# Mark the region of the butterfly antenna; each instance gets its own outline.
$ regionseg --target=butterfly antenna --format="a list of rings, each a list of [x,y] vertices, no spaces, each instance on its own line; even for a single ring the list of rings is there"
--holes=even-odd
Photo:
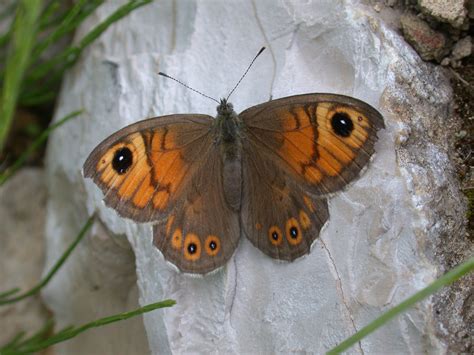
[[[176,82],[182,85],[188,89],[201,95],[218,103],[220,103],[219,101],[214,98],[211,97],[187,85],[179,80],[172,77],[162,72],[159,72],[158,75],[162,76],[175,81]]]
[[[266,48],[267,47],[262,47],[257,54],[253,59],[249,65],[246,70],[237,83],[231,91],[227,97],[226,100],[228,100],[231,95],[235,90],[246,75],[252,66],[255,61]]]

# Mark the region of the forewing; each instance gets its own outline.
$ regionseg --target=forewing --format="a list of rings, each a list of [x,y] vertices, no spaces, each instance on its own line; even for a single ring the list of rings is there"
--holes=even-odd
[[[244,124],[244,134],[247,140],[251,141],[261,150],[267,152],[284,171],[296,181],[304,185],[312,194],[323,195],[340,190],[358,176],[373,154],[378,130],[384,127],[383,119],[379,112],[369,105],[359,100],[347,96],[328,94],[308,94],[283,98],[252,107],[239,115]]]
[[[83,169],[85,177],[91,178],[103,192],[106,205],[115,209],[121,216],[141,222],[147,222],[159,220],[173,208],[195,172],[196,168],[195,162],[203,155],[209,154],[212,144],[211,129],[212,117],[203,115],[173,115],[149,119],[133,124],[118,131],[106,139],[95,148],[86,161]],[[114,164],[114,157],[117,163],[117,153],[130,150],[132,163],[125,171],[118,172]]]

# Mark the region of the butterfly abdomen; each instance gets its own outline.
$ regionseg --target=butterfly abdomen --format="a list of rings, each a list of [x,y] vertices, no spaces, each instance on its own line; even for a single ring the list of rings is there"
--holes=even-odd
[[[224,159],[223,174],[223,185],[224,197],[227,204],[232,210],[236,212],[240,211],[241,204],[242,186],[242,174],[241,159],[240,154],[233,159],[229,160]]]

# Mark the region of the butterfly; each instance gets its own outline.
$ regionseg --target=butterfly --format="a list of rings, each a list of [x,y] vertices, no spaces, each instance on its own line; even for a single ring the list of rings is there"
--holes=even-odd
[[[98,145],[87,158],[83,168],[84,177],[91,178],[103,192],[106,205],[116,210],[120,216],[142,223],[153,222],[153,243],[169,261],[184,273],[206,274],[226,264],[236,249],[242,233],[265,254],[275,259],[291,261],[310,252],[311,247],[329,217],[328,199],[330,195],[342,189],[357,177],[373,155],[378,130],[384,127],[383,117],[376,109],[364,102],[351,97],[333,94],[314,93],[292,96],[273,100],[249,108],[237,115],[228,99],[220,100],[215,118],[200,114],[177,114],[152,118],[135,123],[117,131]]]

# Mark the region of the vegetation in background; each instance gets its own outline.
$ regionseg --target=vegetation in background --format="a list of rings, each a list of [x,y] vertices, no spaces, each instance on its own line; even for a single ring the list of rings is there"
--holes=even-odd
[[[6,62],[4,70],[0,73],[0,77],[3,82],[3,89],[1,93],[0,110],[0,151],[3,150],[6,138],[9,132],[21,86],[23,80],[29,63],[34,42],[35,35],[37,31],[38,23],[41,7],[41,0],[22,0],[17,8],[16,15],[12,28],[6,35],[10,34],[11,39]]]
[[[77,0],[68,8],[66,2],[59,0],[19,0],[4,8],[0,16],[4,20],[14,16],[13,22],[8,31],[0,35],[0,84],[1,88],[0,99],[0,171],[5,169],[7,164],[15,160],[22,152],[15,154],[19,149],[4,150],[9,141],[12,147],[21,143],[20,149],[25,146],[24,136],[28,137],[26,146],[32,142],[38,134],[49,125],[62,78],[66,70],[76,63],[84,49],[103,33],[108,27],[134,10],[153,1],[151,0],[131,0],[119,8],[82,38],[71,44],[71,39],[75,29],[105,0]],[[20,127],[20,131],[14,131],[14,139],[8,140],[12,127]],[[61,43],[65,44],[61,49]]]

